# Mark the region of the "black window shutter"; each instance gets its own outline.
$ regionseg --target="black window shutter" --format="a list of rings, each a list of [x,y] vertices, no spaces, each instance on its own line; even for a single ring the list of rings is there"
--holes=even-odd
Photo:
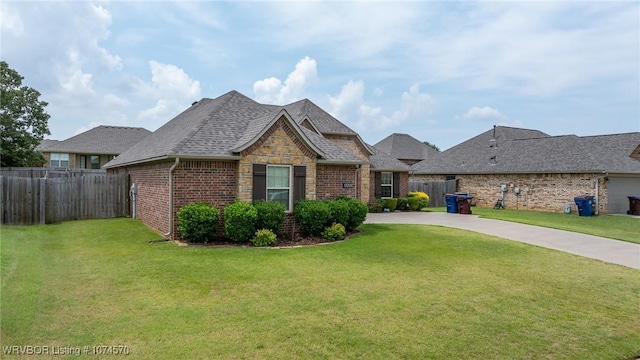
[[[253,200],[266,200],[266,184],[267,166],[264,164],[253,164]]]
[[[382,194],[381,181],[381,172],[375,172],[374,175],[374,194],[375,198],[381,198]]]
[[[306,166],[294,166],[294,174],[293,191],[294,197],[293,199],[294,203],[301,200],[304,200],[306,196]]]
[[[393,197],[395,198],[399,198],[400,196],[400,173],[398,172],[394,172],[393,175]]]

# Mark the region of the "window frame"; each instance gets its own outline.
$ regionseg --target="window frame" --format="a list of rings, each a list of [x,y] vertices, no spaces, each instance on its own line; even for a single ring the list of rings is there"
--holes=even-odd
[[[93,169],[100,169],[100,155],[91,155],[90,158],[90,168]],[[98,160],[97,161],[96,165],[98,166],[96,167],[94,167],[94,159]]]
[[[287,190],[287,204],[285,207],[285,212],[292,212],[293,188],[293,165],[277,164],[266,164],[266,191],[265,196],[266,200],[270,200],[269,197],[269,190]],[[286,168],[288,172],[288,187],[276,186],[270,187],[269,182],[270,168]],[[274,199],[270,201],[275,201]]]
[[[393,198],[393,172],[381,172],[380,182],[381,192],[381,199]],[[384,192],[385,187],[389,189],[389,195],[391,196],[384,196],[385,190]],[[384,181],[385,181],[385,176],[388,175],[390,181],[387,185]]]
[[[69,153],[50,153],[50,158],[49,163],[50,167],[53,167],[68,168],[70,163],[70,158]],[[66,165],[62,165],[62,161],[66,161]],[[57,165],[54,165],[54,161],[55,161]],[[64,159],[66,156],[66,160]]]

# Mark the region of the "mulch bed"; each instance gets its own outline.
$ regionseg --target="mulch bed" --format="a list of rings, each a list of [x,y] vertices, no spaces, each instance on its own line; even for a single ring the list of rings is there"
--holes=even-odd
[[[284,248],[288,247],[311,246],[332,243],[341,241],[329,241],[323,237],[309,236],[301,236],[300,234],[296,234],[293,238],[287,237],[278,237],[276,243],[269,247],[272,248]],[[211,247],[254,247],[250,242],[240,243],[232,242],[225,238],[221,237],[218,237],[210,242],[205,244],[201,243],[191,243],[179,241],[174,241],[180,246]],[[356,234],[361,233],[357,229],[346,234],[345,240]],[[151,243],[159,241],[153,240]]]

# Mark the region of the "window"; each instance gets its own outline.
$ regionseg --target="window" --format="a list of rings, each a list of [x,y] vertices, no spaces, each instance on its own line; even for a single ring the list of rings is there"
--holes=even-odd
[[[68,167],[69,165],[69,154],[54,153],[50,153],[50,166],[53,167]]]
[[[100,169],[100,157],[97,155],[92,155],[91,158],[91,169]]]
[[[86,156],[82,155],[80,157],[80,168],[85,169],[86,169]]]
[[[281,166],[269,165],[267,168],[267,200],[279,202],[284,205],[287,211],[290,211],[291,173],[291,166]]]
[[[393,193],[393,173],[389,172],[382,172],[381,175],[381,198],[391,198]]]

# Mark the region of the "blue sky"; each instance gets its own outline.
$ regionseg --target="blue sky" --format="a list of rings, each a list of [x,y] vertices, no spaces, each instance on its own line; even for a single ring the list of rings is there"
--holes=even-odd
[[[491,128],[494,124],[535,129],[554,135],[575,134],[579,136],[640,131],[640,2],[453,2],[147,2],[133,1],[89,2],[1,2],[1,58],[25,77],[24,84],[38,89],[49,106],[51,138],[61,140],[101,124],[144,127],[153,131],[202,97],[214,98],[234,89],[262,103],[286,104],[306,97],[361,134],[363,139],[372,144],[397,131],[438,145],[443,150]]]

